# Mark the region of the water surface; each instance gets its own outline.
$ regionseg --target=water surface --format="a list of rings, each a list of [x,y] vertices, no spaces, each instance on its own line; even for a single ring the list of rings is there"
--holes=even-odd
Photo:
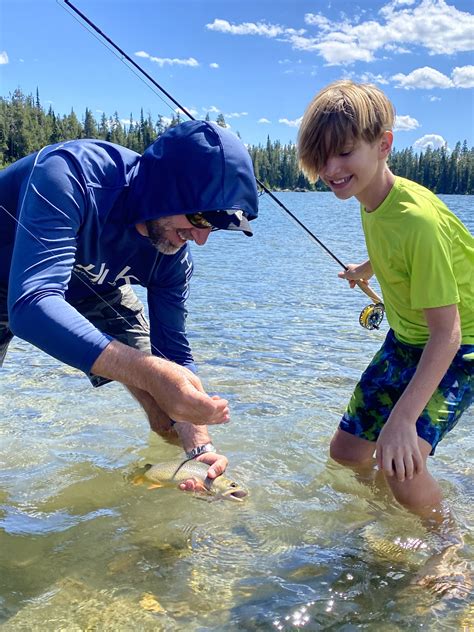
[[[204,248],[194,248],[196,271],[191,290],[189,328],[201,377],[207,389],[229,398],[232,408],[232,423],[212,430],[213,441],[230,459],[229,474],[251,490],[246,503],[205,502],[173,489],[150,490],[132,485],[130,478],[141,464],[175,458],[181,451],[149,432],[144,416],[120,385],[112,384],[94,391],[84,376],[15,338],[1,375],[0,562],[0,626],[6,630],[292,630],[302,628],[310,630],[451,630],[473,625],[469,597],[463,590],[447,599],[412,582],[439,547],[438,539],[383,491],[357,481],[351,472],[328,462],[328,444],[359,375],[386,335],[386,322],[379,331],[367,332],[358,325],[358,316],[368,299],[336,278],[339,267],[269,200],[263,199],[253,238],[217,232]],[[439,448],[429,467],[440,482],[464,539],[454,570],[473,563],[473,540],[469,530],[474,496],[470,469],[474,450],[471,409]],[[330,193],[281,193],[281,198],[343,262],[358,262],[366,255],[356,202],[339,203]],[[444,196],[446,202],[472,230],[474,205],[472,197]]]

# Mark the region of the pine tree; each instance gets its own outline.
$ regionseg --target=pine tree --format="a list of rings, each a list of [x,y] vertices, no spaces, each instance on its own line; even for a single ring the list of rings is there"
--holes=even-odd
[[[224,128],[228,127],[227,126],[224,116],[222,113],[219,113],[216,119],[216,124]]]

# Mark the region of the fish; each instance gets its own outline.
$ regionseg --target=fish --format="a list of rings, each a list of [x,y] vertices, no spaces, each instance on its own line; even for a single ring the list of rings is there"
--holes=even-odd
[[[145,470],[142,475],[135,478],[135,484],[146,482],[150,483],[149,489],[157,488],[181,483],[189,479],[194,479],[198,487],[197,491],[205,494],[215,499],[224,499],[236,502],[242,502],[244,498],[248,496],[248,491],[244,489],[241,485],[221,475],[214,479],[207,478],[207,473],[209,468],[208,464],[194,460],[184,460],[179,459],[151,465],[151,464],[145,465]]]

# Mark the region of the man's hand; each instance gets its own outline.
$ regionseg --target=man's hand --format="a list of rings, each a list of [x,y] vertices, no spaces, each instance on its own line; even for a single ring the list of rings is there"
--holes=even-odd
[[[228,460],[225,456],[209,452],[198,456],[196,460],[210,465],[207,475],[210,479],[213,479],[222,474],[223,474],[228,464]],[[203,486],[194,479],[188,479],[188,480],[180,484],[180,489],[187,491],[203,491]]]
[[[139,351],[117,341],[112,341],[103,351],[96,360],[91,369],[92,373],[118,381],[128,386],[148,392],[151,396],[169,417],[177,421],[187,421],[197,425],[208,425],[224,423],[230,420],[228,401],[217,396],[210,396],[206,394],[199,378],[189,370],[172,362]]]
[[[424,461],[418,445],[418,437],[415,424],[410,422],[389,418],[381,432],[376,444],[376,456],[378,467],[386,475],[390,477],[396,476],[397,480],[402,482],[406,479],[411,480],[415,474],[422,473],[424,466]]]
[[[217,396],[210,396],[206,394],[199,378],[189,370],[174,363],[153,358],[159,362],[159,368],[153,376],[153,382],[150,387],[150,393],[168,415],[176,421],[186,421],[198,425],[210,425],[228,422],[230,418],[228,401]]]

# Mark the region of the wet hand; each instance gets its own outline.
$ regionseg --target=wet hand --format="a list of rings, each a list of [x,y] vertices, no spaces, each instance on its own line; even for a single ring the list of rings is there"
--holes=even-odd
[[[215,453],[209,452],[199,455],[196,460],[210,465],[207,475],[211,480],[224,473],[228,464],[228,460],[225,456]],[[204,491],[204,487],[201,481],[194,479],[189,479],[179,485],[180,489],[187,491],[196,491],[194,492]]]
[[[157,402],[174,421],[188,421],[197,425],[211,425],[225,423],[230,420],[228,401],[218,396],[209,396],[205,391],[199,378],[189,370],[174,363],[162,360],[160,364],[159,376],[154,381],[151,393]]]
[[[386,475],[390,477],[395,476],[400,483],[407,479],[411,480],[415,474],[422,473],[424,466],[424,462],[418,444],[418,438],[415,424],[406,421],[389,419],[382,430],[376,444],[376,458],[379,469]]]

